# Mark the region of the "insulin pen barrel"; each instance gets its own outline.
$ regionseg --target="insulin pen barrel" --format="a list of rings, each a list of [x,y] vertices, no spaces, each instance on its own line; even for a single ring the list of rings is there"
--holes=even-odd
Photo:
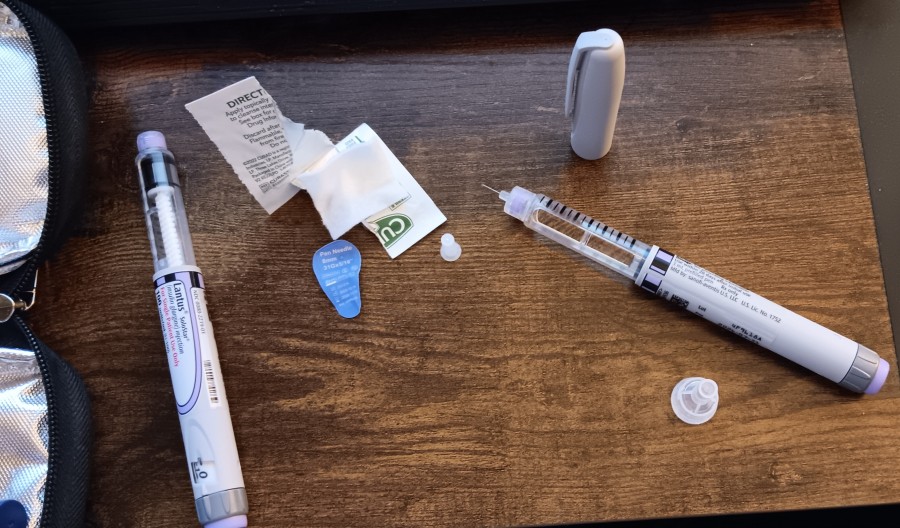
[[[843,387],[858,393],[875,394],[881,389],[889,370],[889,364],[873,351],[804,317],[684,259],[654,245],[635,280],[636,285],[697,315],[817,373]]]
[[[143,198],[144,209],[154,262],[154,283],[158,308],[198,517],[205,528],[243,528],[247,526],[248,505],[211,323],[208,316],[202,275],[196,266],[173,155],[167,149],[164,136],[157,131],[140,133],[137,140],[139,152],[136,161]]]
[[[529,228],[631,279],[638,286],[742,337],[803,366],[855,392],[874,394],[880,390],[888,374],[889,364],[874,352],[859,344],[690,262],[655,246],[650,246],[545,196],[532,193],[520,187],[499,193],[506,213],[520,220]]]

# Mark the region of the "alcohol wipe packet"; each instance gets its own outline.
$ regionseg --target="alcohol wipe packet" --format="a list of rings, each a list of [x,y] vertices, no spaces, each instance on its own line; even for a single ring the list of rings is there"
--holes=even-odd
[[[307,128],[284,117],[273,99],[253,76],[185,105],[260,205],[271,215],[301,189],[307,190],[331,238],[336,239],[360,222],[375,235],[391,258],[397,257],[444,222],[446,218],[409,172],[368,124],[362,124],[335,146],[322,131]]]
[[[363,225],[377,236],[385,250],[392,259],[397,257],[447,220],[446,218],[416,180],[384,143],[371,127],[363,123],[334,147],[337,155],[360,144],[371,144],[373,152],[378,152],[377,156],[372,156],[370,170],[388,171],[404,191],[402,197],[381,210],[369,216],[363,221]]]

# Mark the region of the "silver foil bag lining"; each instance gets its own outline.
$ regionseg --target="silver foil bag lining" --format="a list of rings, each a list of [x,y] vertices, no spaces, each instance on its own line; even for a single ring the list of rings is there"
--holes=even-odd
[[[49,434],[47,401],[41,374],[35,355],[31,350],[0,347],[0,500],[16,499],[25,507],[29,518],[29,528],[37,528],[41,517],[48,464],[48,450]]]
[[[26,31],[4,3],[0,3],[0,98],[3,102],[3,108],[0,112],[0,274],[9,272],[22,264],[29,254],[38,244],[43,230],[48,200],[48,149],[45,113],[37,64],[31,41]]]

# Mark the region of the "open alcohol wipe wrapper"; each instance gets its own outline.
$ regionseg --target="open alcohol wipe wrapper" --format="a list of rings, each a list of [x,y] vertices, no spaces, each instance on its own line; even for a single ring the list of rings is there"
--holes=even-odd
[[[294,176],[291,183],[307,191],[331,236],[336,239],[367,217],[376,213],[407,195],[406,191],[398,184],[390,165],[391,153],[380,140],[363,142],[353,141],[339,149],[335,148],[307,170]]]
[[[332,238],[336,239],[360,222],[377,236],[391,258],[395,258],[446,220],[434,203],[373,130],[364,123],[337,145],[333,145],[323,132],[309,129],[284,117],[275,102],[253,76],[185,105],[223,154],[243,183],[270,215],[302,189],[308,192]]]
[[[386,206],[379,200],[361,198],[357,203],[364,203],[366,207],[356,213],[365,212],[363,224],[377,237],[391,258],[397,257],[447,220],[418,183],[380,138],[367,124],[362,124],[335,146],[333,150],[307,172],[301,172],[292,179],[293,184],[309,189],[309,185],[343,186],[344,192],[358,193],[359,189],[349,189],[352,181],[360,175],[373,182],[393,181],[402,193]],[[309,191],[327,226],[326,213],[319,209],[318,195],[331,195],[318,191]],[[380,197],[395,196],[394,187],[390,187],[391,193]],[[311,180],[317,180],[317,184],[311,184]]]

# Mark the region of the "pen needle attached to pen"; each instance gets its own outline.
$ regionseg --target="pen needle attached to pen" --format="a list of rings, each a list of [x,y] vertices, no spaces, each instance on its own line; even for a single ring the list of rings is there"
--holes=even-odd
[[[499,195],[500,193],[499,191],[488,186],[482,183],[481,185],[486,188]]]

